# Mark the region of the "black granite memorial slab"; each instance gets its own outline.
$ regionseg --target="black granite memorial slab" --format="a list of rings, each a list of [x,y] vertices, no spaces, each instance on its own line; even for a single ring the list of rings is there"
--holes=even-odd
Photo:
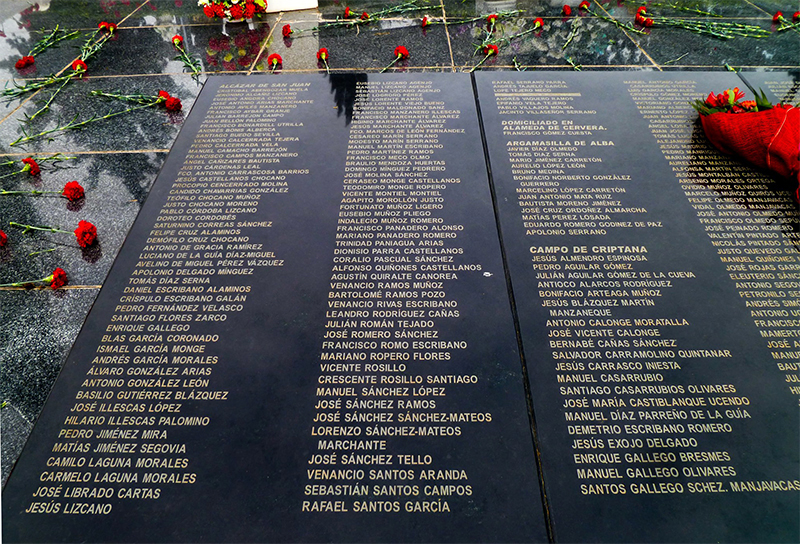
[[[333,75],[208,78],[103,287],[3,494],[3,535],[6,542],[460,542],[543,541],[547,539],[523,377],[492,206],[470,76],[417,74],[401,76]]]
[[[798,462],[798,352],[800,328],[800,257],[797,240],[797,210],[789,189],[717,151],[706,141],[689,101],[742,85],[733,73],[488,73],[475,75],[500,223],[533,400],[543,479],[556,541],[651,542],[796,542],[800,536]]]
[[[774,104],[782,101],[791,104],[796,104],[800,99],[800,71],[770,71],[766,72],[738,72],[738,75],[753,87],[756,91],[763,90],[765,94],[771,101]]]

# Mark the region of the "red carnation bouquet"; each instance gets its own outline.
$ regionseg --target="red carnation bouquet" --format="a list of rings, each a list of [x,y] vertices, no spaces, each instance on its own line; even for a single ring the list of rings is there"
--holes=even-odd
[[[800,109],[788,104],[772,105],[763,92],[757,92],[751,88],[756,100],[747,101],[741,100],[746,96],[737,87],[716,95],[712,93],[704,100],[696,100],[691,104],[699,113],[705,134],[712,144],[723,153],[736,157],[756,167],[767,170],[779,177],[787,178],[798,184],[795,197],[800,201]]]
[[[198,6],[202,8],[205,15],[209,18],[223,18],[232,21],[236,21],[244,19],[252,19],[255,15],[259,15],[266,12],[267,4],[266,0],[198,0]]]

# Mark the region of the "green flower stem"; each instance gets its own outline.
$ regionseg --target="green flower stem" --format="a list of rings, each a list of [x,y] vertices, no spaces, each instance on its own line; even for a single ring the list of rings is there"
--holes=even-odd
[[[51,252],[56,250],[56,248],[49,248],[51,249],[42,250],[29,253],[28,256],[33,256],[44,253]]]
[[[624,24],[612,17],[607,16],[594,11],[590,9],[585,10],[593,16],[605,21],[613,24],[619,28],[627,31],[632,32],[637,34],[646,35],[647,33],[641,30],[637,29],[629,22]]]
[[[99,51],[112,36],[113,32],[108,32],[103,36],[99,40],[95,41],[96,36],[102,31],[98,27],[87,39],[81,49],[80,59],[84,61],[89,59]]]
[[[477,64],[469,70],[469,74],[473,72],[482,65],[483,65],[486,60],[491,56],[494,54],[490,53],[485,55],[483,59]]]
[[[796,32],[800,33],[800,23],[790,23],[784,19],[780,19],[781,26],[776,31],[781,32],[787,30],[793,30]]]
[[[766,38],[772,34],[758,26],[733,22],[722,22],[696,21],[656,16],[650,16],[655,26],[671,26],[685,29],[696,33],[708,35],[722,39],[732,39],[737,36],[756,38]]]
[[[152,105],[152,103],[160,103],[166,100],[157,96],[138,94],[133,94],[127,95],[116,93],[109,93],[97,90],[90,91],[90,96],[100,96],[134,103],[142,105]]]
[[[72,160],[78,158],[74,156],[66,156],[59,152],[52,155],[44,157],[35,157],[36,162],[40,164],[47,162],[54,162],[54,164],[65,160]],[[12,166],[19,162],[18,160],[12,160],[14,159],[0,163],[0,166]],[[0,179],[13,175],[20,173],[26,172],[28,170],[20,170],[20,171],[0,177]]]
[[[28,170],[22,169],[2,176],[0,176],[0,179],[4,179],[12,176],[24,173],[30,171]],[[13,163],[17,161],[12,161],[11,164],[15,164]],[[7,164],[9,163],[4,163]]]
[[[29,52],[29,56],[34,56],[44,51],[49,48],[54,46],[59,42],[64,40],[73,38],[80,33],[77,30],[61,36],[56,37],[59,32],[66,32],[59,28],[58,23],[55,28],[46,36],[34,45],[33,49]]]
[[[566,49],[573,40],[577,32],[578,27],[579,23],[577,23],[578,19],[573,19],[573,23],[570,24],[572,28],[570,33],[565,43],[562,47],[562,51]]]
[[[184,63],[184,68],[188,68],[191,72],[194,79],[198,78],[201,72],[201,67],[199,61],[190,57],[186,52],[184,47],[181,45],[177,45],[173,43],[173,44],[180,53],[176,58],[176,60],[180,60]]]
[[[382,69],[380,73],[384,73],[385,72],[390,68],[398,61],[403,57],[401,55],[397,55],[397,56],[389,65]]]
[[[685,53],[679,57],[676,58],[665,62],[662,64],[668,65],[666,64],[671,64],[675,63],[679,61],[688,55],[690,53]]]
[[[74,71],[66,75],[58,76],[52,75],[47,79],[42,81],[29,83],[24,85],[17,85],[15,82],[13,88],[5,88],[2,92],[2,96],[8,97],[11,99],[16,98],[24,94],[38,90],[59,82],[70,80],[73,77]]]
[[[47,283],[52,282],[52,276],[47,276],[47,277],[39,279],[20,282],[9,283],[5,284],[0,284],[0,287],[24,287],[29,285],[33,283],[37,283],[42,282]]]
[[[66,125],[61,126],[32,135],[25,134],[10,144],[12,146],[40,139],[56,132],[63,132],[69,130],[78,130],[93,122],[111,118],[141,109],[154,106],[160,102],[155,101],[154,102],[131,108],[119,112],[109,113],[100,117],[94,116],[84,121],[76,122],[77,116],[70,122]]]
[[[65,79],[61,86],[54,92],[46,102],[42,108],[41,108],[32,115],[26,118],[28,122],[29,122],[36,118],[36,117],[49,109],[50,105],[59,93],[71,80],[71,78],[67,78],[69,79]],[[76,72],[73,72],[73,76]]]
[[[522,32],[513,35],[505,39],[509,42],[509,43],[514,40],[531,33],[538,31],[542,27],[535,27],[537,28],[532,28]]]
[[[324,58],[323,57],[322,61],[325,67],[327,75],[328,74],[330,74],[330,71],[329,66],[326,59]]]
[[[61,195],[62,193],[58,191],[43,191],[39,190],[19,191],[14,191],[0,190],[0,196],[7,195],[31,195],[35,196],[47,194],[52,194]]]
[[[321,24],[306,30],[313,31],[317,31],[323,29],[338,27],[350,27],[362,25],[374,21],[384,19],[391,15],[402,14],[426,10],[436,6],[432,4],[419,6],[415,0],[396,6],[389,8],[370,14],[369,18],[363,20],[359,18],[349,19],[338,19],[335,21]],[[301,29],[299,30],[293,30],[293,33],[301,33],[307,29]]]
[[[723,17],[721,15],[691,7],[682,6],[675,3],[642,2],[636,2],[633,4],[637,6],[658,7],[664,7],[672,9],[694,13],[700,15],[712,17]]]
[[[21,224],[12,221],[8,223],[11,226],[24,229],[23,234],[24,234],[32,230],[57,233],[74,234],[73,232],[60,229],[52,227],[42,226],[37,226]]]
[[[564,58],[573,68],[576,71],[581,71],[582,66],[577,64],[571,59],[572,58],[568,56]]]
[[[472,23],[478,21],[485,21],[486,17],[484,15],[479,17],[465,18],[447,17],[446,20],[442,19],[437,20],[432,18],[428,20],[428,25],[443,24],[452,25]],[[498,18],[522,14],[525,10],[511,10],[507,11],[503,11],[497,12]]]

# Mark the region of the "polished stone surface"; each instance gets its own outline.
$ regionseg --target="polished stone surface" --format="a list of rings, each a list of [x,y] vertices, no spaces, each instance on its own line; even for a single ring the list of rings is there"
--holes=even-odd
[[[323,77],[312,74],[209,79],[123,246],[4,491],[4,537],[6,541],[306,542],[310,541],[385,542],[545,542],[547,538],[524,385],[481,140],[471,136],[480,130],[471,77],[467,74],[352,74]],[[143,423],[140,429],[168,427],[170,438],[184,443],[194,485],[161,487],[159,501],[127,501],[112,497],[113,510],[101,519],[85,516],[35,518],[23,514],[53,451],[53,442],[76,405],[76,391],[97,390],[82,384],[90,373],[112,368],[94,360],[120,318],[153,316],[153,325],[166,327],[162,345],[172,353],[182,344],[168,333],[177,312],[152,303],[128,314],[126,295],[147,279],[146,290],[159,294],[165,280],[208,279],[205,293],[246,283],[239,310],[184,310],[187,335],[219,335],[219,339],[202,344],[214,393],[225,392],[225,403],[185,399],[206,389],[202,386],[169,390],[180,403],[146,403],[148,416],[166,406],[177,407],[181,417],[208,417],[201,427]],[[443,413],[481,412],[478,420],[451,419],[456,425],[434,436],[428,434],[433,417],[415,426],[404,414],[429,414],[390,405],[381,413],[411,432],[383,435],[386,456],[378,461],[347,461],[348,452],[341,450],[342,464],[367,472],[379,465],[405,466],[399,456],[414,453],[426,458],[425,473],[459,468],[465,472],[460,490],[446,497],[448,515],[427,524],[407,507],[426,497],[420,463],[401,483],[419,490],[390,493],[397,506],[393,514],[366,516],[358,510],[366,497],[331,494],[344,505],[336,517],[310,515],[299,507],[311,501],[310,488],[320,480],[307,472],[331,466],[313,459],[332,453],[320,441],[326,430],[350,429],[363,438],[385,426],[356,418],[366,411],[342,404],[342,412],[315,411],[319,401],[341,393],[319,393],[330,371],[318,369],[327,354],[348,354],[322,338],[358,338],[364,322],[330,310],[338,295],[421,300],[444,293],[458,311],[379,311],[409,320],[376,320],[375,331],[394,335],[430,327],[440,340],[464,342],[457,352],[435,353],[419,347],[405,348],[408,370],[382,371],[363,368],[350,371],[365,384],[446,384],[430,394],[417,385],[413,396],[423,397]],[[354,191],[354,185],[377,183],[377,178],[347,178],[363,156],[352,152],[355,142],[373,141],[357,134],[373,130],[372,120],[339,115],[336,96],[350,96],[338,104],[381,116],[385,96],[397,96],[397,87],[431,84],[427,91],[409,90],[403,96],[419,102],[408,115],[406,143],[379,169],[383,187],[440,194],[437,204],[386,204],[405,211],[379,217],[381,229],[420,221],[459,233],[441,248],[422,248],[432,254],[446,251],[453,256],[387,257],[411,265],[382,265],[376,255],[374,270],[459,270],[436,287],[421,288],[410,282],[386,282],[336,282],[337,256],[351,251],[337,238],[346,226],[354,204],[342,204],[343,191]],[[206,221],[209,208],[191,208],[202,184],[218,202],[236,203],[226,186],[203,177],[220,162],[199,151],[212,136],[257,158],[242,173],[250,195],[273,168],[305,173],[280,176],[286,183],[272,192],[263,180],[258,196],[235,222],[270,222],[270,228],[243,226],[235,231],[280,259],[265,265],[250,257],[236,265],[229,255],[232,243],[202,266],[178,252],[165,262],[152,251],[154,237],[177,246],[178,236],[168,237],[169,221]],[[297,107],[282,120],[268,107],[254,113],[227,112],[231,137],[202,124],[232,102],[230,86],[258,84],[238,93],[263,92],[263,100],[290,95],[286,87],[263,89],[278,82],[302,87]],[[131,370],[196,370],[198,365],[151,365],[135,361],[151,335],[128,334],[118,340],[132,359],[124,368],[127,381]],[[297,123],[279,130],[286,153],[276,153],[276,131],[250,132],[246,148],[236,128],[242,123],[274,126],[276,120]],[[412,388],[398,394],[365,392],[373,387],[354,387],[347,400],[369,401],[386,394],[399,404]],[[428,146],[424,161],[415,156],[418,136],[410,133],[419,122],[438,144]],[[364,356],[401,354],[375,342],[375,347],[352,348]],[[95,436],[120,428],[111,413],[106,421],[91,426]],[[447,164],[406,174],[394,163]],[[371,475],[354,478],[373,490],[390,482]],[[476,377],[468,383],[429,381],[445,375]],[[194,516],[206,522],[179,527],[174,521]],[[284,505],[263,507],[265,491]],[[123,532],[118,528],[142,517],[149,521]],[[460,111],[444,123],[430,117],[445,112]],[[369,500],[389,499],[389,494],[370,490]],[[200,184],[187,181],[187,168],[199,176]],[[116,392],[134,392],[141,387],[127,384]],[[396,126],[382,129],[394,143]],[[455,181],[441,189],[440,175]],[[202,316],[225,317],[225,321],[204,321]],[[225,275],[222,271],[251,272],[247,275]],[[262,163],[272,156],[280,163]],[[420,233],[409,228],[400,235]]]
[[[556,542],[756,542],[793,542],[800,533],[797,496],[729,492],[734,481],[789,477],[797,472],[800,435],[796,391],[789,392],[787,375],[775,365],[763,330],[755,328],[751,307],[743,301],[742,286],[723,256],[709,209],[739,209],[749,229],[775,230],[777,221],[796,230],[796,205],[786,187],[749,169],[737,170],[739,162],[720,153],[707,142],[673,137],[686,147],[685,164],[696,154],[707,165],[682,168],[682,152],[664,145],[665,119],[682,118],[668,130],[693,129],[696,114],[689,104],[689,94],[704,98],[713,89],[743,87],[735,73],[529,73],[489,72],[476,75],[503,239],[529,375],[543,473]],[[670,388],[691,393],[699,385],[723,381],[747,398],[746,419],[720,409],[716,422],[727,421],[731,432],[707,433],[691,430],[695,423],[706,423],[717,415],[709,398],[708,413],[686,409],[679,429],[653,425],[654,416],[671,412],[646,411],[650,394],[671,402]],[[544,111],[531,116],[498,108],[523,86],[548,83],[563,93],[572,93],[596,115],[567,115]],[[688,460],[681,446],[665,447],[658,444],[673,440],[695,440],[697,450],[728,452],[732,478],[719,477],[720,493],[694,492],[706,465]],[[606,329],[610,337],[587,341],[581,333],[602,333],[573,312],[597,312],[597,321],[636,323],[637,319],[667,316],[686,325],[657,328],[658,340],[637,342],[623,326]],[[678,85],[691,89],[685,99],[661,98],[670,106],[669,117],[651,100],[641,113],[631,95],[651,81],[650,92],[678,91]],[[560,123],[573,121],[575,125],[591,122],[604,129],[569,132],[571,124],[553,126],[564,135],[510,136],[511,127],[538,129],[518,122]],[[551,165],[567,173],[547,178],[560,181],[523,181],[537,176],[518,175],[527,155],[540,162],[563,155],[563,162]],[[601,465],[611,476],[585,477],[579,473],[595,467],[579,455],[619,455],[619,462]],[[771,189],[763,202],[749,204],[732,189],[764,182]],[[602,253],[606,246],[628,251],[637,245],[645,249],[644,259],[619,262]],[[658,373],[615,373],[640,360],[647,365],[662,359],[675,359],[677,367],[644,366]],[[588,400],[596,418],[586,426],[567,403]],[[686,352],[707,347],[730,350],[726,358],[691,359]],[[701,205],[696,195],[712,178],[720,197],[713,205]],[[779,251],[794,263],[800,254],[793,238],[770,234],[782,243]],[[592,195],[613,194],[618,207],[589,207]],[[755,261],[768,260],[773,249],[746,249]],[[542,143],[523,140],[573,141],[541,153]],[[676,348],[637,355],[636,344]],[[666,480],[686,488],[673,493],[655,488]],[[610,493],[586,492],[599,483],[619,487]],[[649,470],[667,466],[675,476],[661,479]],[[632,377],[642,380],[642,396],[630,393]],[[768,217],[751,214],[751,208],[769,210]],[[557,206],[563,210],[558,217],[544,206]],[[635,288],[647,283],[660,288],[650,291]],[[664,277],[670,281],[619,279]],[[590,441],[605,443],[604,447],[584,447]],[[561,248],[562,253],[546,255],[544,250]],[[642,446],[627,446],[627,442],[642,439]],[[552,261],[531,263],[532,259],[553,257]],[[620,427],[618,431],[603,431],[603,425]],[[773,74],[770,80],[783,80],[786,74]],[[653,461],[637,462],[637,457],[652,456]],[[595,160],[577,164],[570,157]],[[584,393],[563,393],[571,387]],[[759,523],[768,514],[773,523]],[[635,161],[624,151],[635,150]]]
[[[92,90],[154,93],[163,87],[183,100],[186,115],[199,88],[175,58],[170,39],[177,31],[185,36],[187,52],[201,61],[204,74],[230,71],[242,74],[269,71],[264,59],[275,52],[285,59],[276,76],[295,71],[321,71],[314,54],[319,47],[329,48],[332,70],[376,72],[391,63],[394,47],[404,44],[412,55],[393,71],[463,71],[475,66],[483,56],[474,52],[483,35],[484,21],[460,22],[502,10],[521,9],[524,13],[500,19],[506,37],[531,28],[534,17],[544,18],[542,30],[516,39],[485,63],[485,69],[573,69],[570,60],[584,70],[725,69],[723,63],[758,71],[797,68],[800,57],[800,34],[794,31],[775,32],[771,13],[780,8],[789,18],[798,5],[772,0],[755,3],[745,0],[706,0],[690,6],[722,15],[722,19],[651,6],[650,14],[753,24],[772,33],[764,38],[717,39],[676,28],[654,27],[639,35],[587,14],[565,21],[560,2],[513,1],[445,2],[386,21],[375,21],[357,28],[325,28],[316,33],[309,29],[319,22],[333,22],[344,13],[345,1],[324,0],[318,10],[270,15],[249,30],[246,24],[231,24],[225,37],[220,24],[206,19],[192,0],[4,0],[0,5],[0,77],[6,85],[44,78],[67,68],[85,37],[103,20],[120,24],[118,35],[91,59],[87,76],[66,86],[48,113],[32,123],[38,129],[50,129],[79,115],[104,114],[115,106],[87,95]],[[9,407],[3,411],[3,481],[11,468],[15,440],[7,439],[7,430],[14,427],[24,434],[27,427],[12,422],[19,416],[33,423],[66,355],[122,241],[181,126],[181,116],[147,110],[90,125],[85,130],[34,143],[22,149],[8,145],[20,135],[22,114],[34,112],[50,96],[47,90],[20,105],[20,100],[7,101],[0,109],[0,156],[17,160],[39,152],[59,152],[80,157],[63,165],[73,170],[44,171],[37,182],[50,189],[77,177],[89,190],[80,212],[69,211],[62,200],[45,197],[27,202],[21,197],[1,197],[0,220],[74,221],[79,215],[99,222],[102,254],[91,263],[79,250],[49,236],[25,235],[7,228],[12,243],[0,253],[0,282],[44,277],[57,265],[68,271],[73,289],[52,293],[44,291],[0,291],[0,382]],[[38,55],[35,66],[19,73],[13,65],[42,35],[41,29],[51,29],[58,23],[62,28],[82,30],[82,36]],[[638,3],[615,3],[603,7],[593,2],[592,11],[611,14],[623,23],[632,21]],[[373,11],[397,4],[373,0],[350,4],[354,12]],[[24,186],[31,180],[17,177],[0,179],[1,189]],[[279,32],[285,23],[305,31],[286,41]],[[437,24],[422,30],[418,21],[426,14]],[[58,250],[28,257],[29,252],[56,246]],[[568,0],[575,9],[578,0]]]

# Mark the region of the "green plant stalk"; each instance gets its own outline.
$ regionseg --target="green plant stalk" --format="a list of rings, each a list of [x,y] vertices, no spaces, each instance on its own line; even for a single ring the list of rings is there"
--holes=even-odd
[[[183,61],[184,68],[189,68],[191,72],[194,79],[198,78],[201,72],[201,70],[199,62],[189,57],[185,50],[182,46],[175,45],[176,49],[179,51],[179,55],[174,59]]]
[[[67,125],[61,126],[32,135],[22,132],[25,134],[10,144],[12,146],[40,139],[50,134],[58,132],[64,132],[68,130],[80,130],[90,123],[111,118],[155,105],[159,103],[157,101],[118,112],[110,113],[100,117],[94,116],[84,121],[76,122],[77,116]]]
[[[16,98],[30,92],[36,91],[56,83],[71,79],[73,77],[73,73],[60,76],[51,75],[47,80],[35,82],[21,86],[14,83],[14,88],[9,88],[7,87],[3,90],[2,95],[11,99]]]
[[[0,179],[4,179],[12,176],[21,174],[26,172],[29,170],[26,170],[22,169],[11,173],[0,176]],[[17,161],[12,161],[11,164],[12,164]],[[7,164],[9,163],[5,163],[3,164]]]
[[[46,157],[36,158],[37,163],[52,162],[57,163],[66,160],[72,160],[78,158],[73,156],[66,156],[59,152],[52,155]],[[12,166],[19,161],[11,159],[11,160],[0,163],[0,166]],[[2,177],[7,177],[24,171],[23,169],[22,171],[9,174]]]
[[[389,65],[382,69],[380,73],[384,73],[402,58],[399,54]]]
[[[695,8],[681,6],[677,4],[673,3],[643,2],[636,2],[633,4],[638,6],[657,7],[665,7],[677,10],[684,11],[701,15],[712,17],[717,17],[719,18],[723,16],[721,15],[710,12],[705,11]]]
[[[571,31],[566,42],[565,43],[562,47],[562,51],[566,49],[573,40],[577,32],[578,25],[579,24],[574,22],[572,23],[571,24]],[[574,19],[574,21],[577,21],[577,19]]]
[[[641,30],[637,29],[630,23],[621,23],[614,18],[596,12],[590,9],[585,10],[593,16],[605,21],[613,24],[619,28],[635,33],[643,35],[646,35],[647,33]]]
[[[579,65],[575,64],[573,60],[569,57],[568,56],[564,58],[573,68],[576,71],[581,71],[581,65]]]
[[[533,28],[510,36],[488,40],[485,42],[476,46],[476,49],[473,55],[477,54],[477,52],[487,45],[497,45],[501,47],[505,45],[508,45],[514,40],[537,31],[540,29],[538,28]]]
[[[30,225],[21,224],[11,221],[8,225],[19,228],[23,228],[23,234],[24,234],[32,230],[57,233],[74,234],[73,232],[67,231],[60,229],[52,227],[42,227]]]
[[[88,37],[80,49],[80,59],[85,61],[98,51],[111,35],[111,32],[99,40],[95,41],[96,36],[102,30],[98,28]]]
[[[151,105],[154,103],[160,103],[166,100],[157,96],[138,94],[127,95],[116,93],[109,93],[97,90],[94,90],[89,92],[91,96],[99,96],[111,98],[143,105]]]
[[[436,6],[430,5],[420,6],[414,1],[410,1],[394,7],[381,10],[370,15],[368,19],[363,20],[359,18],[349,19],[339,19],[333,22],[321,24],[315,27],[308,29],[293,30],[293,33],[300,33],[306,31],[317,31],[322,29],[338,27],[349,27],[367,24],[372,21],[384,19],[389,15],[405,13],[409,13],[417,11],[423,11]]]
[[[473,72],[477,69],[484,64],[484,63],[489,57],[493,55],[493,53],[487,53],[481,61],[469,70],[469,74]]]
[[[70,82],[72,78],[70,77],[64,81],[60,87],[56,90],[46,102],[42,108],[41,108],[32,115],[28,117],[26,116],[28,123],[34,119],[39,115],[48,110],[49,110],[50,105],[63,88]],[[73,77],[76,73],[78,72],[73,72]]]
[[[28,256],[33,256],[44,253],[51,252],[56,250],[56,248],[49,248],[51,249],[42,250],[29,253]]]
[[[29,56],[34,56],[55,45],[61,41],[72,38],[79,34],[77,30],[56,38],[55,36],[61,31],[58,24],[51,32],[51,33],[35,44],[34,48],[29,52]]]
[[[0,196],[7,195],[31,195],[35,196],[49,194],[55,194],[60,196],[62,193],[58,191],[48,191],[34,190],[24,191],[14,190],[10,191],[4,190],[0,190]]]
[[[690,21],[683,19],[676,19],[656,16],[651,18],[656,26],[671,26],[681,28],[698,33],[709,35],[722,39],[731,39],[738,35],[739,36],[757,38],[765,38],[772,34],[758,26],[732,22],[710,22]]]
[[[25,287],[35,283],[52,281],[51,276],[47,276],[47,277],[39,279],[20,282],[16,282],[4,284],[0,284],[0,287]]]
[[[796,32],[800,33],[800,23],[788,23],[784,18],[780,20],[781,26],[776,31],[781,32],[787,30],[793,30]]]

